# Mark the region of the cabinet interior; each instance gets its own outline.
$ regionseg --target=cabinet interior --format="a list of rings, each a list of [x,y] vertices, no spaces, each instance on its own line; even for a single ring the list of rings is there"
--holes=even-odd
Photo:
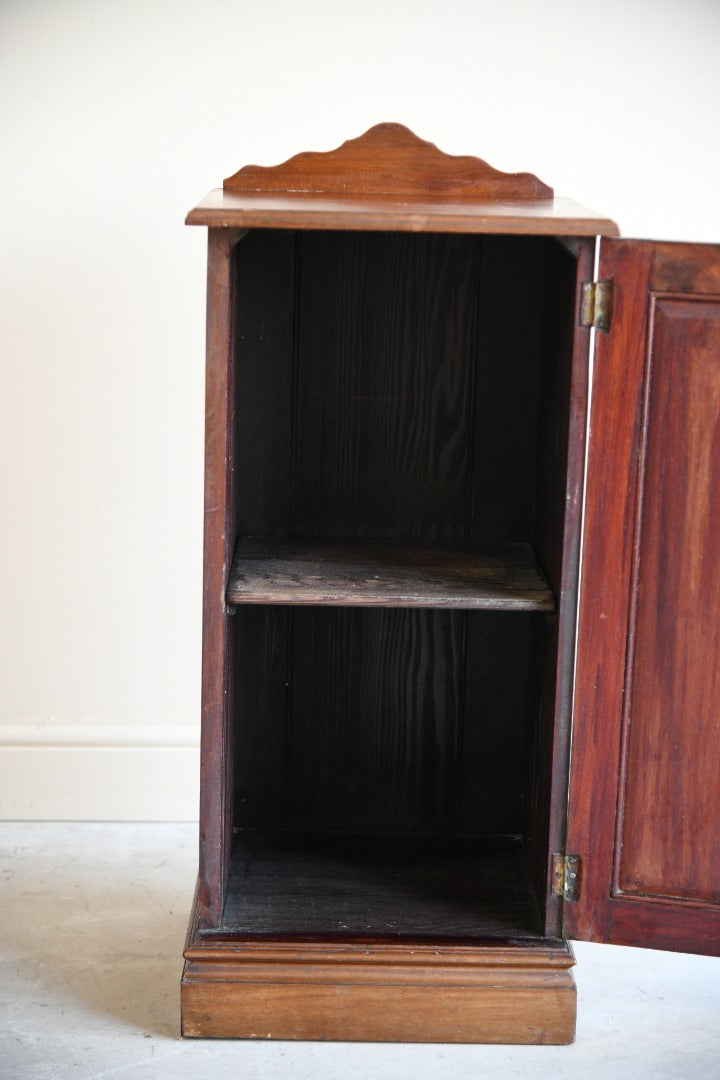
[[[577,260],[568,246],[554,238],[369,232],[254,230],[240,239],[233,252],[233,338],[231,496],[235,556],[227,597],[231,609],[228,664],[233,844],[221,931],[248,937],[526,939],[546,935],[552,742],[555,733],[559,603],[563,550]]]

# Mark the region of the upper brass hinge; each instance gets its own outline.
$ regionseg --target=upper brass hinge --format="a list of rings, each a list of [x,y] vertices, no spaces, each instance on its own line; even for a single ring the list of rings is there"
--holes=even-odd
[[[575,902],[579,899],[580,891],[580,877],[581,861],[580,856],[572,854],[568,855],[553,854],[552,859],[553,882],[552,891],[554,895],[559,896],[570,902]]]
[[[586,282],[582,284],[582,294],[580,320],[580,325],[592,327],[605,332],[609,331],[611,325],[613,301],[613,280],[602,280],[594,282]]]

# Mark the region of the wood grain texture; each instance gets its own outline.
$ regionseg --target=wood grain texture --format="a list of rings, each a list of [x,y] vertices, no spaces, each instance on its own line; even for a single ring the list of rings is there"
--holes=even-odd
[[[269,167],[248,165],[224,181],[223,190],[234,193],[261,192],[305,192],[344,195],[352,193],[368,193],[410,196],[437,194],[447,199],[460,196],[487,200],[552,199],[553,189],[529,173],[504,174],[475,157],[444,154],[433,144],[419,138],[405,126],[395,123],[381,123],[332,151],[299,153],[281,165]]]
[[[205,483],[201,738],[201,782],[198,908],[203,925],[213,925],[219,920],[222,910],[232,823],[232,728],[226,682],[226,668],[229,650],[225,613],[224,594],[234,541],[232,530],[233,506],[232,480],[233,374],[231,331],[231,253],[242,234],[211,231],[209,235],[208,261],[207,348],[205,426]]]
[[[720,905],[720,831],[717,826],[720,785],[720,726],[717,721],[717,704],[720,699],[720,484],[720,296],[713,300],[677,295],[654,296],[651,303],[636,537],[630,650],[627,679],[621,834],[616,855],[615,890],[658,898],[679,898]]]
[[[209,445],[205,602],[208,657],[204,662],[201,869],[197,922],[190,936],[183,987],[183,1023],[186,1034],[557,1042],[573,1038],[575,1003],[568,953],[545,940],[536,895],[546,884],[547,839],[561,828],[555,780],[563,749],[551,741],[564,704],[553,680],[567,675],[567,640],[536,611],[554,606],[545,581],[523,576],[535,559],[484,561],[484,584],[478,610],[477,564],[465,557],[484,543],[537,543],[545,570],[559,586],[563,619],[573,600],[573,487],[577,462],[567,450],[583,406],[583,388],[567,358],[573,346],[574,260],[559,272],[548,234],[590,235],[613,223],[574,207],[476,188],[471,196],[450,190],[471,172],[408,133],[407,152],[427,170],[422,194],[413,187],[423,172],[375,155],[373,177],[393,174],[390,194],[383,181],[354,191],[226,195],[189,218],[216,224],[208,358]],[[522,841],[482,851],[478,832],[523,830],[533,789],[539,807],[531,873]],[[233,619],[223,609],[229,550],[237,534],[248,539],[239,573],[226,596],[240,605]],[[273,227],[247,236],[234,256],[217,234],[240,222]],[[230,858],[232,825],[255,828],[252,838]],[[322,164],[312,157],[309,174],[308,187],[322,186]],[[556,337],[542,329],[547,306],[561,326]],[[474,162],[476,183],[497,182],[482,163]],[[294,836],[300,830],[335,834],[320,841]],[[288,162],[298,179],[309,161]],[[520,238],[461,234],[523,232]],[[387,945],[392,937],[405,938],[404,951]],[[346,936],[366,939],[360,951]]]
[[[553,271],[555,246],[536,238],[283,235],[249,235],[236,258],[236,353],[239,370],[252,368],[236,398],[238,529],[244,535],[318,537],[284,542],[302,553],[338,531],[351,539],[375,536],[422,544],[446,542],[449,568],[469,540],[476,548],[532,534],[536,516],[551,498],[564,513],[565,487],[544,482],[567,458],[567,430],[538,395],[543,377],[556,387],[552,401],[583,403],[581,385],[571,391],[567,356],[558,367],[557,350],[572,347],[575,260],[569,257],[570,277]],[[519,830],[527,828],[525,768],[535,712],[529,698],[531,626],[504,614],[499,622],[369,613],[365,622],[347,613],[251,617],[243,603],[234,619],[238,637],[236,730],[236,815],[243,825],[391,830]],[[289,588],[299,590],[304,603],[443,603],[423,585],[386,597],[373,586],[358,599],[358,574],[335,576],[319,563],[314,584],[292,568],[282,582],[271,564],[228,600],[289,603]],[[543,308],[561,313],[563,330],[543,343]],[[542,548],[558,568],[563,524]],[[294,331],[288,332],[292,251],[295,262]],[[280,542],[254,541],[262,554]],[[543,425],[548,428],[541,455],[537,447]],[[552,730],[554,699],[547,705]]]
[[[384,231],[519,235],[574,236],[618,236],[618,226],[612,220],[569,199],[557,198],[551,201],[493,201],[475,202],[471,199],[450,201],[443,196],[410,198],[406,196],[375,195],[337,196],[304,194],[234,195],[218,189],[209,193],[186,217],[187,225],[206,225],[211,227]]]
[[[533,538],[537,502],[538,444],[541,415],[537,402],[541,381],[543,298],[549,242],[543,238],[491,236],[482,238],[477,279],[477,314],[469,332],[477,339],[476,360],[471,370],[472,426],[470,453],[470,518],[467,535],[476,543]]]
[[[293,499],[291,530],[294,535],[417,541],[428,545],[462,539],[467,532],[469,474],[472,467],[472,381],[480,347],[475,331],[481,248],[476,238],[314,233],[300,238],[294,439],[292,475]]]
[[[388,837],[288,832],[266,833],[244,831],[236,834],[221,931],[251,937],[309,936],[319,940],[347,937],[398,938],[479,939],[537,937],[541,934],[540,918],[520,837],[485,837],[477,839],[450,837]]]
[[[712,538],[713,484],[701,484],[717,452],[717,413],[713,411],[717,373],[717,306],[720,295],[720,247],[603,240],[600,273],[616,282],[612,332],[597,335],[585,527],[584,580],[581,598],[568,836],[568,849],[583,859],[581,900],[566,907],[566,931],[574,937],[713,954],[720,952],[720,905],[715,903],[718,859],[711,863],[716,827],[704,808],[705,793],[693,786],[714,783],[715,709],[707,706],[717,660],[714,604],[703,593],[703,573],[712,596],[718,570]],[[627,895],[619,886],[628,880],[615,841],[625,835],[630,878],[640,871],[660,896]],[[659,304],[663,309],[660,320],[647,343],[649,311]],[[628,796],[624,834],[617,816],[625,792]],[[690,313],[685,341],[682,318],[667,317]],[[661,878],[667,870],[674,879],[663,889]],[[639,678],[640,696],[632,691],[634,678]],[[691,658],[686,646],[694,642],[697,649]],[[657,361],[658,383],[651,371]],[[654,787],[649,793],[643,772]]]
[[[527,762],[532,750],[535,719],[534,688],[532,680],[532,657],[535,632],[538,624],[545,622],[545,616],[511,613],[477,612],[464,615],[464,665],[460,674],[461,706],[462,710],[458,777],[454,780],[456,812],[449,821],[458,832],[467,834],[516,833],[527,837]]]
[[[575,1041],[576,993],[571,973],[562,973],[540,976],[532,970],[524,977],[503,980],[489,970],[484,981],[441,988],[438,984],[413,986],[367,986],[342,978],[343,972],[335,969],[333,981],[308,985],[303,978],[275,983],[233,977],[233,972],[222,970],[222,980],[208,977],[217,965],[186,964],[182,993],[182,1032],[185,1037],[243,1038],[444,1043],[496,1043],[562,1045]]]
[[[286,758],[287,811],[286,828],[385,833],[445,832],[458,827],[460,814],[458,782],[463,763],[463,709],[464,613],[432,610],[324,608],[294,609]]]
[[[557,619],[535,622],[533,689],[537,706],[533,745],[528,756],[529,767],[526,830],[536,889],[545,913],[545,932],[549,935],[562,933],[562,902],[553,895],[551,853],[565,850],[573,675],[574,671],[588,392],[589,329],[581,326],[577,314],[580,309],[582,283],[593,278],[594,242],[580,239],[570,244],[556,242],[547,247],[545,266],[545,284],[542,300],[542,378],[536,404],[540,413],[534,542],[538,557],[550,579],[557,603]]]
[[[373,944],[255,943],[194,939],[188,944],[182,988],[182,1029],[184,1036],[364,1040],[368,1041],[566,1043],[574,1039],[576,1006],[571,954],[564,943],[543,941],[507,946],[405,946]]]
[[[233,640],[232,663],[228,670],[228,685],[233,688],[234,802],[234,827],[284,828],[288,823],[287,788],[287,739],[291,700],[290,671],[292,639],[292,611],[286,607],[245,605],[230,619]]]
[[[294,233],[273,231],[248,233],[233,252],[232,327],[235,387],[233,447],[235,503],[234,528],[237,535],[286,536],[289,524],[292,474],[291,457],[293,415],[293,361],[296,333],[295,293],[297,268],[297,242]]]
[[[543,239],[326,235],[296,236],[272,233],[248,235],[236,258],[235,335],[239,391],[236,406],[238,532],[244,536],[313,536],[410,540],[425,544],[471,541],[473,545],[532,539],[536,504],[542,514],[546,496],[537,493],[540,363],[544,303],[572,309],[573,281],[566,302],[561,299],[567,283],[554,278],[544,287],[547,242]],[[293,250],[296,291],[293,316]]]
[[[529,666],[533,617],[525,613],[459,612],[419,609],[326,608],[240,605],[232,621],[236,631],[235,758],[236,824],[250,829],[306,828],[379,833],[517,833],[523,829],[524,765],[531,725]]]
[[[275,544],[243,542],[236,549],[226,592],[227,603],[286,604],[389,607],[433,607],[498,610],[547,611],[554,609],[554,597],[539,568],[530,545],[508,545],[492,554],[454,548],[446,549],[372,544],[356,545],[295,541]]]

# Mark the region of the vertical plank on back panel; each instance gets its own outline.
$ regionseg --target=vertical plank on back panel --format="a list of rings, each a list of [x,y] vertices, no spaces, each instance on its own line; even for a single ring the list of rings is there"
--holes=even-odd
[[[525,783],[525,765],[531,737],[529,721],[529,660],[532,625],[527,613],[469,613],[466,617],[466,650],[462,766],[462,813],[460,827],[466,833],[518,834],[522,832]]]
[[[464,539],[467,529],[467,500],[471,447],[471,383],[477,351],[476,312],[480,243],[478,238],[398,234],[312,233],[302,237],[302,319],[299,330],[293,524],[296,535],[421,540],[429,543]]]
[[[234,277],[233,330],[237,388],[235,412],[234,448],[238,536],[286,537],[290,518],[293,356],[294,341],[295,235],[288,232],[262,231],[248,234],[234,255]]]
[[[234,689],[235,804],[234,823],[237,828],[279,828],[285,825],[285,783],[286,729],[288,702],[288,651],[290,647],[290,611],[284,606],[239,605],[233,618],[234,647],[232,678]]]
[[[296,244],[293,232],[258,231],[248,234],[235,253],[233,271],[233,331],[235,374],[234,472],[236,531],[240,537],[287,537],[289,527],[292,439],[292,402],[295,329]],[[232,623],[232,677],[235,777],[235,824],[244,827],[274,827],[283,821],[289,614],[282,608],[247,609],[240,606]]]
[[[474,376],[473,395],[474,457],[471,481],[471,538],[479,543],[509,540],[530,540],[532,532],[538,431],[537,397],[540,379],[540,325],[542,314],[542,272],[545,243],[542,238],[483,237],[477,332],[482,346]]]
[[[373,832],[431,832],[451,829],[457,817],[459,755],[461,734],[460,681],[464,613],[416,609],[296,609],[294,615],[293,700],[289,752],[289,822],[299,828]]]

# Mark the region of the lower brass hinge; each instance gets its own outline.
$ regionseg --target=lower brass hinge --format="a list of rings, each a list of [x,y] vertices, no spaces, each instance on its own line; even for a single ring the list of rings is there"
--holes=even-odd
[[[570,902],[574,902],[579,899],[580,889],[580,877],[581,861],[580,856],[572,854],[568,855],[553,854],[552,859],[553,882],[552,891],[554,895],[559,896]]]
[[[613,280],[603,280],[594,282],[587,282],[582,284],[582,294],[580,320],[581,325],[595,328],[606,333],[611,327],[613,300]]]

